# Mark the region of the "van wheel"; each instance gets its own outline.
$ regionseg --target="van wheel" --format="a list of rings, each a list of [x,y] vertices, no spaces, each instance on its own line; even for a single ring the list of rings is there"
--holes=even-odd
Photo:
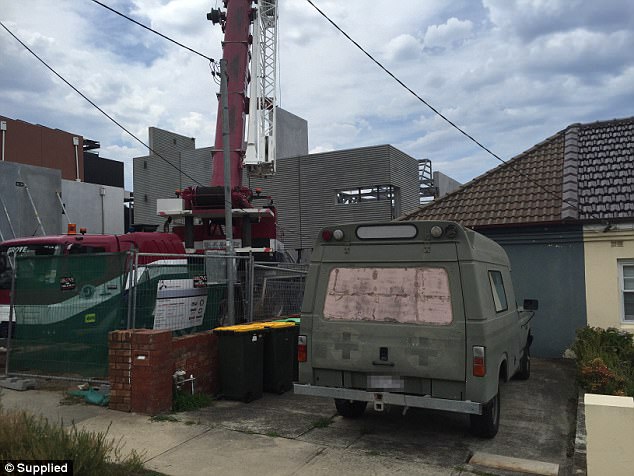
[[[524,354],[520,360],[520,364],[519,369],[516,374],[515,377],[520,380],[526,380],[530,378],[531,369],[530,348],[527,346],[525,349]]]
[[[470,428],[472,433],[477,436],[485,438],[493,438],[497,433],[499,428],[500,408],[500,398],[499,385],[498,387],[498,392],[491,400],[484,405],[482,415],[470,415]]]
[[[346,418],[357,418],[361,417],[364,413],[367,405],[367,401],[359,401],[340,399],[335,399],[335,405],[338,413],[342,416]]]

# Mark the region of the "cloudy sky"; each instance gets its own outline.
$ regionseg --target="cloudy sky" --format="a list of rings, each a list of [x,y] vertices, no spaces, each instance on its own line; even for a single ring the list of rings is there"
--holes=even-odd
[[[573,123],[634,116],[634,3],[629,0],[403,0],[379,3],[362,0],[314,0],[315,4],[414,91],[504,159],[510,158]],[[62,75],[145,142],[149,125],[196,138],[198,148],[213,145],[218,91],[206,60],[178,47],[87,0],[0,0],[0,20]],[[384,73],[320,16],[306,0],[279,0],[279,95],[281,107],[309,121],[309,148],[313,152],[389,143],[416,158],[431,158],[434,168],[464,183],[499,163],[469,142]],[[132,189],[131,158],[148,152],[49,72],[7,33],[0,28],[0,114],[69,131],[102,142],[101,156],[126,162],[126,189]],[[206,12],[222,3],[218,0],[102,0],[106,4],[211,57],[221,58],[221,30],[206,19]]]

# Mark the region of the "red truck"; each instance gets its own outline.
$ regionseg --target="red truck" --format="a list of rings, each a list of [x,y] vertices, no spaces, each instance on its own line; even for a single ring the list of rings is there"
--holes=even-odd
[[[12,269],[10,259],[11,255],[20,256],[56,256],[99,253],[113,253],[127,251],[133,249],[140,253],[175,254],[184,254],[185,250],[182,242],[177,235],[170,233],[146,232],[137,232],[120,235],[108,235],[68,234],[34,237],[26,237],[9,240],[0,243],[0,337],[6,337],[8,326]],[[140,259],[139,264],[146,264],[159,258],[146,256]]]

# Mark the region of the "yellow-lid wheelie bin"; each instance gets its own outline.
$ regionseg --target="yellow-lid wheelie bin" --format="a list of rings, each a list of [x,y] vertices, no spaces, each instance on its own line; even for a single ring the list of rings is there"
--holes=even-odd
[[[212,331],[219,336],[220,379],[221,397],[248,402],[255,400],[262,396],[263,386],[263,363],[264,335],[270,331],[261,324],[253,324],[229,326],[216,328]]]

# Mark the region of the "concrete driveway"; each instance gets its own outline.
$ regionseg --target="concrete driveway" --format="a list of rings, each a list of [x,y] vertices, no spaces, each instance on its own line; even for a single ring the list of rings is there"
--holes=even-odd
[[[337,415],[332,400],[288,394],[280,395],[265,394],[263,399],[247,404],[220,401],[212,407],[182,415],[203,424],[218,426],[236,431],[289,439],[314,444],[329,450],[340,450],[351,454],[387,458],[410,463],[431,465],[455,471],[483,469],[468,464],[473,455],[482,453],[560,465],[559,474],[568,474],[571,466],[571,446],[574,440],[577,394],[574,381],[574,365],[570,361],[533,359],[531,380],[525,381],[512,380],[503,386],[501,392],[502,403],[500,431],[491,441],[470,436],[468,416],[410,408],[404,416],[401,408],[394,407],[379,414],[369,407],[364,417],[355,420],[345,419]],[[514,474],[511,472],[497,471],[501,474]]]
[[[122,442],[127,450],[134,449],[143,453],[148,468],[172,475],[221,474],[300,475],[341,474],[378,475],[409,474],[432,475],[535,474],[570,475],[572,466],[571,445],[574,439],[576,399],[573,362],[534,359],[531,379],[527,381],[512,381],[503,386],[500,431],[493,440],[482,440],[469,435],[467,416],[411,409],[403,416],[401,409],[391,408],[380,414],[369,408],[363,418],[355,420],[344,419],[337,415],[332,400],[295,395],[290,392],[282,395],[265,394],[263,398],[248,404],[230,401],[219,401],[204,409],[152,419],[146,416],[119,412],[87,405],[59,405],[62,393],[40,390],[23,392],[5,391],[1,394],[4,408],[23,408],[66,423],[74,421],[79,427],[94,431],[108,431],[108,435]]]

